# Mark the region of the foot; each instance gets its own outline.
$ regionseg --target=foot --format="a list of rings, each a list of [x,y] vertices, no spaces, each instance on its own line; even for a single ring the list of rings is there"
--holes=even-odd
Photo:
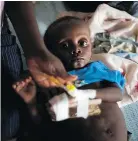
[[[34,81],[33,82],[32,77],[29,76],[29,77],[21,81],[19,81],[14,84],[13,83],[13,88],[19,96],[23,99],[26,104],[31,104],[35,101],[36,95],[36,87]]]

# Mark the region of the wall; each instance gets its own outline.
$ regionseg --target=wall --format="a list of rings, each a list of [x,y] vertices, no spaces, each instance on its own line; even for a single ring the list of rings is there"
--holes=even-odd
[[[56,18],[60,12],[65,11],[65,9],[64,4],[60,1],[44,1],[42,2],[36,2],[35,5],[35,13],[36,17],[40,32],[42,36],[44,35],[45,31],[51,22],[53,22]]]
[[[50,23],[54,21],[59,13],[66,10],[65,9],[65,8],[62,2],[60,1],[37,1],[35,4],[35,11],[36,19],[38,24],[39,30],[41,35],[43,36],[46,30]],[[23,68],[26,69],[27,69],[27,68],[24,55],[22,48],[18,39],[18,37],[17,39],[17,44],[18,44],[21,51],[21,53],[23,64]],[[15,31],[14,30],[14,29],[9,19],[8,19],[10,30],[13,32],[11,33],[17,37]]]

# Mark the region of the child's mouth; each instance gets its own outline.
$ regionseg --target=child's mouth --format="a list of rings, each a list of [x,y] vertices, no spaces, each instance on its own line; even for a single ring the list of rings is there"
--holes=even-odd
[[[76,57],[72,59],[72,63],[73,62],[84,60],[84,58],[82,57]]]
[[[83,58],[75,58],[71,61],[74,68],[80,68],[84,66],[85,64],[85,59]]]

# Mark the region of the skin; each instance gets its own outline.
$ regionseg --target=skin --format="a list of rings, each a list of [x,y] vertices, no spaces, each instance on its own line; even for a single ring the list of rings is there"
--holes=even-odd
[[[89,61],[91,57],[91,48],[92,50],[90,35],[89,28],[86,26],[82,24],[80,25],[77,24],[73,26],[69,25],[68,24],[68,28],[65,26],[64,25],[56,29],[55,33],[58,33],[60,32],[59,29],[62,31],[61,33],[57,35],[55,34],[55,35],[52,41],[53,43],[52,48],[52,52],[57,55],[56,56],[60,57],[60,58],[64,65],[67,70],[71,70],[75,68],[77,69],[80,68],[84,67]],[[72,32],[73,31],[75,32]]]
[[[13,7],[8,9],[9,13],[9,16],[13,14],[14,12],[14,16],[11,16],[10,19],[11,19],[13,24],[16,25],[15,29],[19,37],[21,44],[23,44],[25,45],[24,50],[27,58],[27,62],[30,70],[36,81],[42,86],[50,86],[49,81],[48,84],[44,84],[48,81],[43,81],[43,78],[45,78],[45,76],[41,74],[45,74],[42,72],[45,72],[45,69],[43,64],[49,62],[50,65],[52,63],[50,62],[55,62],[55,58],[53,56],[53,60],[51,59],[47,61],[47,57],[48,59],[49,57],[47,54],[47,53],[44,48],[46,47],[42,44],[44,43],[40,41],[40,37],[37,26],[36,27],[36,22],[34,22],[34,18],[35,17],[28,18],[25,22],[23,17],[28,17],[28,15],[32,16],[32,12],[31,14],[29,14],[26,12],[29,12],[27,9],[30,9],[30,11],[32,10],[32,6],[30,7],[27,5],[22,6],[22,4],[20,5],[16,5],[14,8],[14,10],[11,10]],[[31,23],[29,27],[26,21],[30,19],[33,19],[29,21],[34,23],[33,27],[35,28],[32,28],[32,24]],[[23,29],[21,25],[23,24],[17,25],[17,19],[19,20],[18,22],[23,23],[24,27],[26,27],[28,27]],[[77,66],[82,66],[79,64],[86,64],[84,63],[80,63],[81,61],[78,63],[77,61]],[[114,119],[118,119],[115,117],[118,117],[119,114],[114,115],[113,113],[114,117]],[[125,141],[125,139],[121,139],[121,140],[116,139],[116,141]],[[16,16],[15,17],[17,16],[18,18],[14,18],[14,20],[12,20],[12,17]],[[38,73],[35,72],[37,71],[32,71],[33,69],[38,71]],[[43,57],[41,58],[38,56],[42,55]],[[109,108],[109,104],[107,108],[108,110]],[[16,90],[16,87],[15,89],[18,93],[19,91]],[[32,31],[33,32],[28,32],[28,31]],[[20,33],[23,33],[21,36]],[[16,2],[16,4],[18,3],[20,2]],[[10,4],[10,5],[14,6],[11,4]],[[25,13],[23,12],[27,13],[26,15]],[[33,49],[34,51],[34,52],[32,51]],[[63,70],[62,73],[64,72]],[[122,134],[122,129],[121,132]],[[10,9],[11,11],[10,13]],[[15,23],[14,21],[15,19]],[[31,37],[30,35],[31,33]],[[25,38],[25,42],[24,40]],[[29,50],[28,48],[29,46]],[[84,62],[83,60],[82,62]],[[50,66],[49,64],[48,66]],[[56,68],[55,66],[54,68]],[[19,84],[18,86],[20,86]],[[115,123],[117,123],[116,121]],[[117,125],[119,125],[118,123]],[[97,127],[96,125],[95,127]],[[31,30],[32,29],[34,30]],[[37,32],[34,32],[35,31]],[[37,35],[39,36],[36,36]],[[51,57],[51,54],[50,55]]]
[[[38,114],[39,116],[37,109],[36,104],[37,106],[36,99],[36,87],[35,83],[30,75],[29,77],[28,77],[13,84],[13,86],[12,86],[15,91],[23,100],[26,104],[29,110],[30,114],[31,116],[32,114],[32,118],[36,116],[39,117]]]
[[[90,127],[93,133],[93,135],[97,136],[101,141],[103,140],[108,141],[127,141],[127,131],[123,115],[121,111],[116,103],[111,103],[103,102],[100,106],[100,107],[102,111],[101,115],[96,117],[89,117],[87,122],[92,126]],[[100,132],[100,136],[101,135],[99,138],[98,136]]]
[[[121,111],[116,103],[102,103],[100,107],[102,111],[102,113],[98,116],[92,116],[87,118],[86,120],[84,119],[78,118],[80,119],[71,119],[57,123],[57,129],[61,129],[60,130],[57,134],[62,132],[63,136],[64,136],[63,139],[65,139],[67,135],[68,136],[67,141],[71,140],[74,141],[79,138],[80,141],[127,141],[127,131],[125,123],[122,112]],[[66,130],[63,129],[67,128],[66,129]]]
[[[100,83],[96,84],[92,84],[81,87],[81,89],[97,89],[97,94],[96,98],[100,98],[104,101],[101,105],[100,107],[102,111],[102,113],[100,116],[88,118],[86,121],[90,125],[89,130],[91,126],[93,139],[94,138],[96,139],[92,141],[126,141],[127,139],[127,132],[123,115],[116,102],[122,100],[122,93],[120,89],[114,84],[108,83],[106,84],[106,88],[102,88]],[[55,30],[52,42],[53,44],[52,53],[53,53],[60,58],[64,65],[67,70],[78,69],[84,67],[88,64],[90,60],[92,55],[91,50],[92,48],[90,40],[90,33],[87,25],[86,24],[74,25],[76,24],[68,26],[66,24]],[[86,40],[82,40],[82,46],[80,46],[79,41],[80,43],[81,38]],[[69,125],[71,125],[75,127],[75,123],[70,122]],[[105,126],[106,127],[106,129],[108,124],[108,129],[105,130]],[[99,132],[100,134],[102,136],[99,136]],[[79,58],[83,58],[82,60]]]
[[[37,90],[36,85],[31,76],[28,76],[28,77],[24,79],[17,82],[12,86],[13,88],[16,92],[23,100],[28,106],[27,106],[31,112],[32,115],[34,116],[38,114],[37,107],[36,108],[37,102],[36,94]],[[72,108],[77,106],[77,103],[75,99],[73,98],[69,98],[69,108]],[[61,88],[61,90],[59,89],[51,89],[50,92],[51,94],[56,95],[57,93],[61,93],[62,95],[63,91]],[[90,100],[89,102],[89,106],[90,105],[95,102],[92,100]],[[41,89],[42,92],[46,93],[47,89]]]
[[[35,17],[34,12],[34,6],[32,2],[5,2],[5,9],[6,13],[9,17],[13,25],[24,51],[28,67],[31,74],[35,80],[40,86],[45,87],[50,87],[57,86],[54,82],[54,84],[49,80],[47,75],[52,75],[56,77],[57,76],[61,78],[63,84],[69,81],[73,81],[76,80],[76,77],[70,76],[67,73],[63,65],[59,59],[49,52],[45,45],[41,36],[40,35]]]
[[[41,113],[39,108],[38,107],[36,96],[36,87],[34,82],[31,77],[27,77],[26,79],[16,82],[13,86],[14,89],[19,96],[23,99],[27,106],[29,113],[30,116],[33,122],[29,122],[29,124],[33,123],[32,124],[31,130],[29,130],[29,136],[26,137],[25,140],[43,140],[47,139],[49,141],[54,141],[55,139],[59,139],[64,141],[65,137],[67,141],[76,141],[74,140],[78,139],[81,141],[111,141],[127,141],[127,131],[125,123],[122,112],[121,111],[116,103],[112,103],[104,102],[100,105],[101,113],[100,115],[95,116],[91,116],[86,119],[79,118],[64,120],[66,121],[56,122],[48,122],[49,120],[45,118],[44,114]],[[62,139],[60,135],[60,134],[62,133]],[[28,123],[27,126],[28,128]],[[55,136],[50,136],[53,135]],[[42,136],[43,138],[40,137]]]
[[[29,101],[25,99],[27,98],[27,94],[24,90],[27,86],[17,82],[13,86],[13,87],[17,93],[17,94],[22,95],[21,96],[28,106],[29,111],[30,115],[32,118],[35,125],[38,125],[38,118],[40,123],[39,130],[37,126],[37,135],[39,139],[40,140],[41,140],[39,136],[43,136],[44,139],[51,140],[63,140],[66,138],[67,141],[76,141],[74,140],[87,141],[127,141],[127,131],[125,123],[122,112],[121,111],[116,103],[118,96],[116,97],[118,93],[118,88],[115,88],[116,92],[111,94],[110,90],[113,90],[113,88],[102,88],[98,89],[100,86],[100,84],[86,85],[87,86],[80,88],[83,89],[91,89],[95,88],[99,91],[101,91],[101,95],[96,97],[102,98],[103,101],[107,101],[109,102],[104,102],[100,105],[101,113],[99,116],[93,116],[89,117],[86,119],[79,118],[73,119],[67,119],[69,120],[54,123],[48,122],[47,122],[45,118],[42,123],[43,115],[39,115],[39,110],[36,105],[38,104],[32,101],[33,100],[35,95],[33,90],[30,94],[32,93],[32,100],[30,98],[30,103],[32,103],[33,104],[26,103]],[[71,52],[68,57],[72,56],[73,58],[75,54],[72,54],[72,51],[76,51],[77,54],[78,48],[82,50],[81,51],[81,53],[77,56],[79,58],[80,56],[84,58],[84,60],[78,62],[77,57],[76,60],[74,61],[69,61],[69,59],[66,59],[67,55],[68,54],[65,55],[65,52],[61,52],[60,55],[64,54],[63,56],[66,56],[64,61],[66,61],[66,68],[73,68],[75,66],[76,69],[83,67],[89,62],[87,58],[88,56],[91,57],[91,52],[90,54],[91,46],[87,46],[89,47],[84,51],[79,47],[74,46],[70,48],[72,49],[66,49]],[[77,39],[73,40],[70,40],[75,36],[77,32],[82,33],[84,34],[84,30],[85,32],[86,30],[85,26],[83,32],[81,32],[81,29],[83,29],[83,26],[78,27],[77,25],[77,31],[76,30],[72,28],[74,32],[74,34],[68,34],[68,32],[65,32],[67,36],[62,35],[58,36],[58,39],[60,39],[65,36],[67,40],[57,40],[55,40],[59,42],[58,48],[66,47],[65,48],[67,47],[60,45],[64,43],[65,43],[69,40],[73,45],[74,41],[77,45],[78,41]],[[89,31],[88,29],[86,35],[90,36],[89,35]],[[72,64],[71,67],[67,66],[71,64]],[[62,133],[62,139],[60,135],[60,134]],[[44,134],[47,132],[49,134]],[[21,88],[20,85],[21,85],[23,86]],[[55,52],[59,50],[57,48],[57,50]],[[107,86],[111,86],[109,85],[107,84]],[[51,136],[51,134],[53,135],[55,136]],[[19,91],[18,86],[20,89]],[[76,64],[77,61],[77,66]],[[30,82],[31,84],[31,79]]]
[[[50,31],[54,33],[52,34],[51,35],[51,44],[50,51],[57,56],[61,60],[65,67],[67,71],[74,70],[72,69],[77,69],[85,67],[90,62],[92,55],[92,46],[90,37],[90,33],[88,25],[82,22],[83,23],[77,24],[75,23],[71,25],[67,24],[63,24],[54,29],[54,31]],[[99,84],[100,86],[99,82],[97,85],[93,84],[87,85],[81,88],[82,89],[91,89],[93,88],[97,90],[97,93],[96,98],[100,98],[101,99],[104,101],[110,102],[114,102],[121,101],[122,99],[122,93],[120,89],[114,84],[108,83],[106,86],[106,88],[100,88],[99,90]],[[111,94],[112,92],[112,96]]]

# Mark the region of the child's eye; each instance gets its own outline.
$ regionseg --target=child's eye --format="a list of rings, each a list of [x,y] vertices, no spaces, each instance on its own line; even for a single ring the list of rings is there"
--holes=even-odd
[[[87,47],[88,45],[87,41],[85,40],[80,40],[78,43],[80,47]]]
[[[62,46],[64,48],[68,48],[69,44],[68,46],[68,43],[63,43]]]

